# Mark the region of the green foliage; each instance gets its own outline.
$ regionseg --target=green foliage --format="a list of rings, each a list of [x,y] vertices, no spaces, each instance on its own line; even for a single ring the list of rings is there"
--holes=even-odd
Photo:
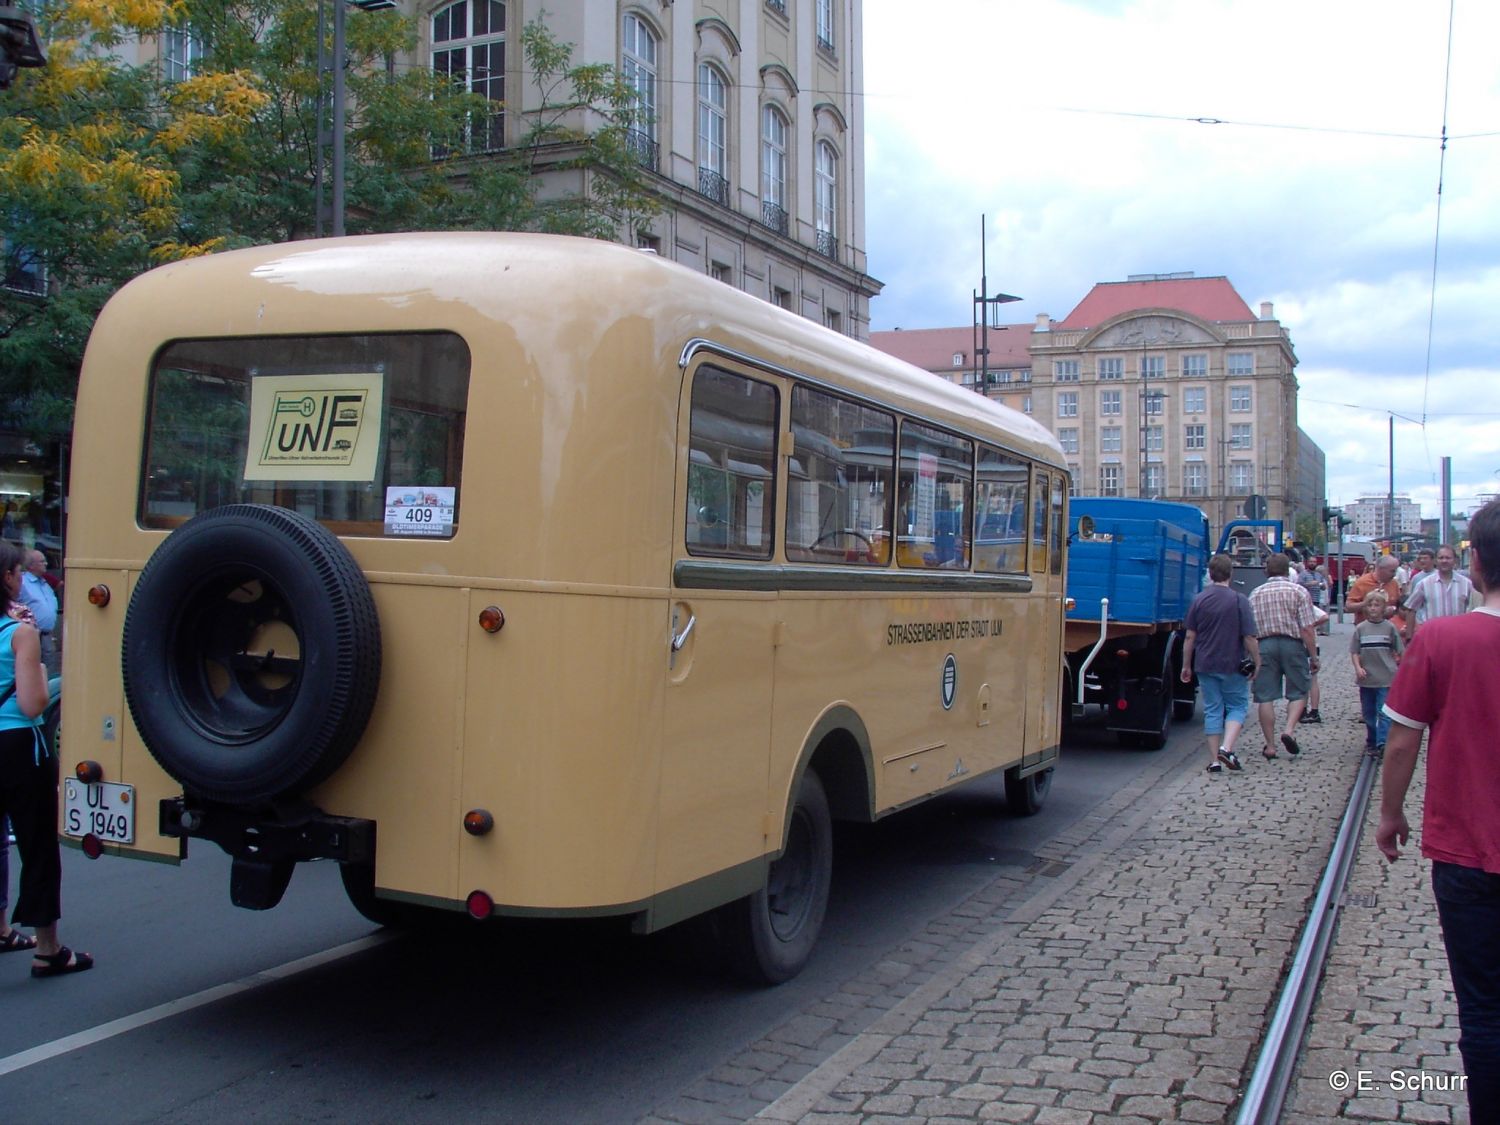
[[[0,228],[9,250],[23,247],[46,263],[50,291],[44,300],[0,290],[0,396],[25,399],[37,423],[65,429],[87,334],[104,301],[131,277],[161,262],[229,248],[312,237],[315,231],[318,146],[317,4],[303,0],[51,0],[36,17],[49,46],[49,67],[22,72],[0,115]],[[519,142],[504,151],[470,154],[466,148],[495,107],[415,62],[416,26],[397,12],[350,11],[347,18],[346,227],[348,233],[457,229],[535,230],[614,238],[637,229],[658,209],[643,169],[626,148],[632,95],[610,66],[572,64],[572,50],[535,21],[521,31],[526,68],[543,106],[519,122]],[[121,43],[176,27],[188,27],[204,51],[190,79],[165,83],[155,65],[127,65],[117,54]],[[567,173],[572,191],[539,193],[536,172]]]

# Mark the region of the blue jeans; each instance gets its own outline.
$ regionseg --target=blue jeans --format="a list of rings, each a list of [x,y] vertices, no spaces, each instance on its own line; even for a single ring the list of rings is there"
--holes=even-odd
[[[1366,748],[1385,744],[1390,726],[1390,719],[1382,711],[1390,688],[1386,687],[1360,687],[1359,691],[1363,718],[1367,731]]]
[[[1433,861],[1432,881],[1458,1006],[1460,1033],[1459,1048],[1467,1078],[1466,1090],[1473,1124],[1500,1122],[1500,956],[1500,876],[1475,868]]]
[[[1204,731],[1206,735],[1220,734],[1224,731],[1226,719],[1244,724],[1248,713],[1249,697],[1249,684],[1246,678],[1234,673],[1211,673],[1199,672],[1198,677],[1204,708]]]

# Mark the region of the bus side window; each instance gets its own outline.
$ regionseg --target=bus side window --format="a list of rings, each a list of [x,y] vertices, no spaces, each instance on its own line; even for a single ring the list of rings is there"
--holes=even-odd
[[[901,566],[925,568],[967,569],[969,564],[974,442],[909,420],[901,426],[898,490],[900,498],[897,532],[897,560]]]
[[[776,387],[706,365],[693,375],[684,541],[690,554],[730,556],[764,559],[771,557],[774,541],[776,438],[780,399]]]
[[[1048,509],[1050,488],[1049,477],[1047,473],[1037,473],[1032,500],[1033,516],[1032,549],[1032,570],[1036,573],[1045,573],[1048,568],[1047,556],[1048,538]]]
[[[795,450],[789,464],[785,541],[788,560],[848,564],[887,565],[891,557],[895,432],[895,416],[800,384],[791,390],[791,419]]]
[[[1051,516],[1052,520],[1051,535],[1051,575],[1058,576],[1062,575],[1064,537],[1063,530],[1067,526],[1064,513],[1065,493],[1062,477],[1055,476],[1052,483]]]
[[[1028,470],[1026,462],[986,445],[980,445],[977,478],[974,565],[976,571],[991,573],[1026,573]]]

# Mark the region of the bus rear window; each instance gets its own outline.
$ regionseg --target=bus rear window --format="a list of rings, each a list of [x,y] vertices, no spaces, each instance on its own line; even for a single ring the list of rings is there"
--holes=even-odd
[[[321,521],[339,535],[451,537],[456,529],[470,363],[468,345],[452,332],[411,334],[243,338],[179,341],[163,349],[153,366],[138,519],[143,527],[170,529],[204,510],[235,503],[275,504]]]

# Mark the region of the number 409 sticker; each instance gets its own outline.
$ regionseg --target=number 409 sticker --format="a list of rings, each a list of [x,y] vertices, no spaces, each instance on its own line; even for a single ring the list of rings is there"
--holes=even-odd
[[[387,488],[384,523],[385,534],[393,536],[452,537],[456,492],[454,487],[409,487],[393,486]]]

